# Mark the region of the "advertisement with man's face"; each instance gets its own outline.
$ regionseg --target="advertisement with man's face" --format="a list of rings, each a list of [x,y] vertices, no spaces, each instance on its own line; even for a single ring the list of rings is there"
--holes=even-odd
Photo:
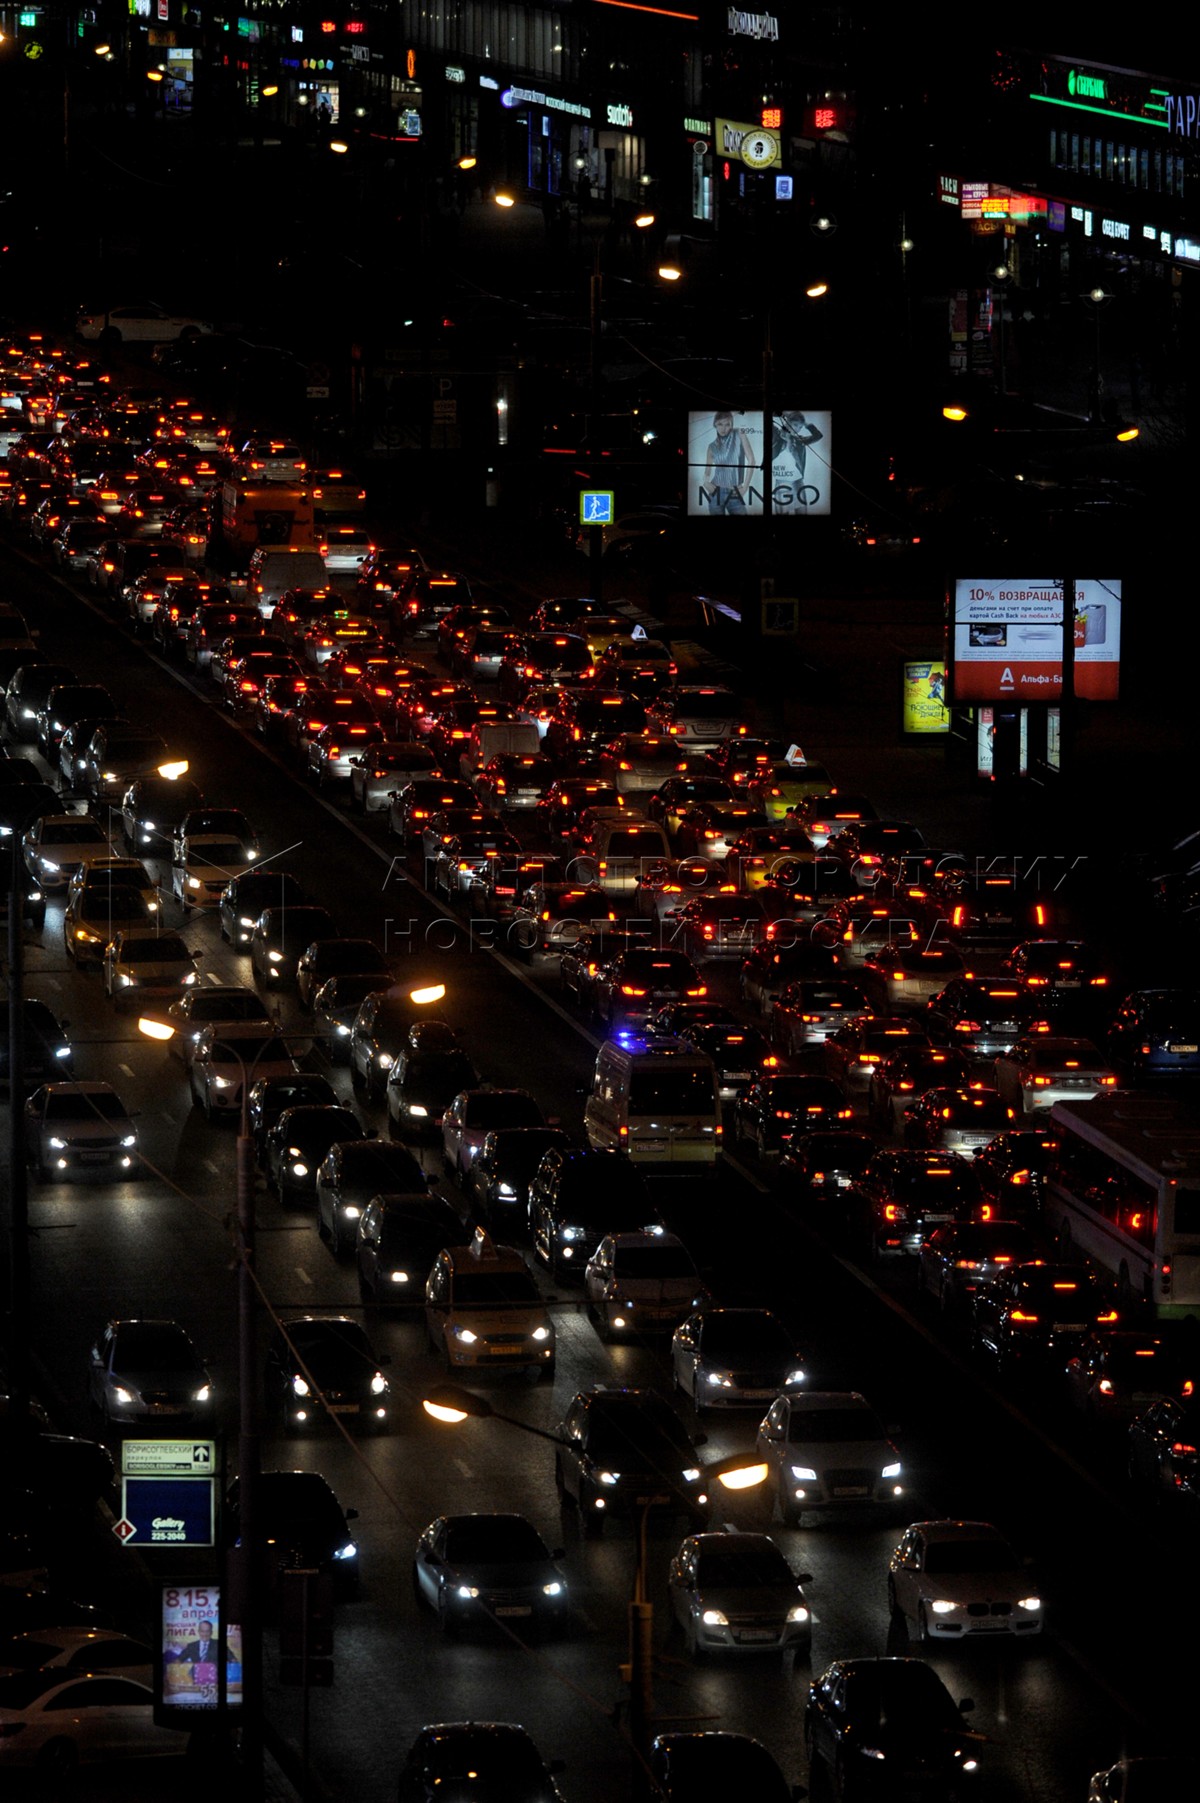
[[[766,471],[770,470],[770,508],[773,518],[800,518],[830,514],[832,439],[831,413],[787,409],[770,416],[764,432],[764,412],[717,408],[688,413],[688,516],[763,518]]]
[[[242,1704],[242,1634],[240,1625],[221,1623],[218,1585],[163,1586],[161,1609],[162,1708],[195,1712],[215,1711],[220,1705],[220,1661],[225,1657],[225,1701],[229,1707]]]
[[[957,703],[1004,700],[1024,702],[1059,701],[1062,691],[1064,592],[1062,583],[1053,579],[962,579],[955,583],[953,700]],[[1074,588],[1074,695],[1096,700],[1114,700],[1118,698],[1122,580],[1075,579]]]

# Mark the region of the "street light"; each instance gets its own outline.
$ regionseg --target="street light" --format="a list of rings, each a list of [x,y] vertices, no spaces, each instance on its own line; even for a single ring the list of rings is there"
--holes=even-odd
[[[652,1504],[647,1502],[640,1510],[633,1596],[628,1607],[629,1659],[620,1672],[629,1687],[630,1740],[634,1756],[634,1790],[637,1795],[645,1792],[655,1711],[653,1697],[653,1606],[647,1595],[647,1524]],[[497,1411],[487,1398],[453,1384],[436,1385],[423,1399],[422,1407],[433,1420],[456,1426],[468,1419],[494,1419],[562,1447],[570,1444],[564,1437]],[[768,1480],[769,1466],[755,1455],[733,1455],[700,1468],[701,1481],[714,1482],[733,1493],[756,1489]],[[695,1499],[703,1505],[708,1499],[702,1492]]]
[[[1097,285],[1090,289],[1085,298],[1092,308],[1094,325],[1092,372],[1089,400],[1089,417],[1096,424],[1103,419],[1103,399],[1104,387],[1101,363],[1101,311],[1106,302],[1113,297],[1101,286]]]
[[[1006,286],[1013,278],[1014,272],[1006,262],[1001,262],[990,271],[991,280],[998,290],[996,306],[998,364],[997,375],[997,388],[1002,398],[1007,392],[1005,345],[1005,324]]]

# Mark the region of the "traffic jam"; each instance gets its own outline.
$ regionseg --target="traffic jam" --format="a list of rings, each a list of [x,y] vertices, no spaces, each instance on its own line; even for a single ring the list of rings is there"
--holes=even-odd
[[[1104,1772],[1126,1754],[1175,1751],[1098,1658],[1078,1593],[1132,1582],[1086,1565],[1109,1509],[1123,1567],[1186,1545],[1200,1497],[1200,1153],[1186,1113],[1200,1063],[1200,1002],[1169,953],[1136,966],[1097,931],[1086,871],[945,841],[926,795],[907,811],[840,783],[803,727],[769,731],[750,667],[739,673],[629,599],[601,601],[489,569],[372,507],[368,482],[285,434],[240,436],[142,367],[125,393],[80,346],[25,332],[0,344],[1,831],[11,856],[7,909],[22,964],[0,1071],[29,1189],[33,1361],[48,1377],[45,1426],[109,1449],[94,1498],[112,1512],[124,1437],[229,1438],[212,1558],[238,1537],[237,1429],[248,1408],[263,1418],[262,1585],[274,1597],[287,1566],[327,1573],[337,1593],[337,1706],[313,1732],[343,1794],[414,1796],[421,1735],[463,1714],[524,1727],[505,1797],[587,1799],[626,1794],[629,1754],[653,1797],[692,1798],[724,1771],[763,1797],[1110,1798]],[[0,1771],[182,1754],[186,1736],[153,1720],[162,1658],[134,1586],[62,1571],[38,1489],[7,1481],[0,1544]],[[243,1155],[251,1158],[259,1240],[261,1389],[239,1396],[227,1222]],[[395,1742],[373,1739],[388,1690],[353,1692],[382,1635],[423,1702]],[[40,1654],[94,1684],[130,1684],[120,1736],[85,1702],[64,1731]],[[1040,1685],[1094,1736],[1029,1723]],[[269,1682],[268,1711],[291,1723],[297,1693]],[[626,1616],[654,1603],[651,1654]],[[165,1560],[133,1541],[112,1556]]]

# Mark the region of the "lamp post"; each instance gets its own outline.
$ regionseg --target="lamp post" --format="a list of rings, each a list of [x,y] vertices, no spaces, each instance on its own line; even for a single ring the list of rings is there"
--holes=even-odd
[[[1007,286],[1013,277],[1013,271],[1007,262],[1002,262],[991,269],[991,279],[996,289],[997,357],[996,385],[998,393],[1002,399],[1007,392],[1006,366],[1005,317],[1007,294]]]
[[[1091,382],[1089,396],[1089,418],[1094,423],[1100,423],[1103,418],[1103,399],[1104,387],[1101,362],[1101,309],[1112,296],[1101,286],[1097,285],[1088,292],[1086,299],[1092,310],[1094,327]]]
[[[648,1796],[648,1764],[655,1718],[653,1691],[653,1605],[649,1600],[647,1582],[647,1524],[652,1505],[648,1503],[638,1512],[637,1551],[633,1592],[628,1608],[628,1660],[619,1670],[629,1689],[629,1738],[633,1755],[632,1790],[636,1797]],[[454,1385],[439,1385],[422,1400],[425,1412],[440,1422],[456,1426],[468,1418],[497,1420],[559,1446],[570,1445],[563,1437],[497,1411],[485,1397]],[[701,1479],[734,1492],[753,1489],[767,1482],[768,1465],[753,1455],[737,1455],[710,1463],[701,1469]],[[703,1504],[708,1499],[702,1494],[696,1499]]]

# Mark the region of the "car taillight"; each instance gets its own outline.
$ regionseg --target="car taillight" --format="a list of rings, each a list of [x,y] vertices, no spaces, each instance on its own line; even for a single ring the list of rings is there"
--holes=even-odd
[[[969,1020],[954,1023],[954,1030],[961,1032],[978,1032],[982,1030],[981,1023]]]
[[[622,985],[621,993],[627,996],[636,997],[644,996],[648,993],[646,989],[630,985]]]
[[[1014,1308],[1010,1313],[1009,1320],[1014,1323],[1025,1324],[1036,1324],[1040,1317],[1034,1313],[1030,1313]]]

